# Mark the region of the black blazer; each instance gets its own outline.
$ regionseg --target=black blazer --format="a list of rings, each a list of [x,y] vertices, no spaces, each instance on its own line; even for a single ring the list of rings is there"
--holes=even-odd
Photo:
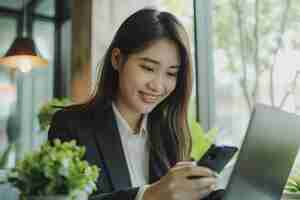
[[[63,141],[76,140],[77,144],[86,147],[85,159],[91,164],[96,165],[101,169],[100,175],[97,181],[97,192],[92,195],[89,199],[92,200],[134,200],[139,188],[137,187],[132,187],[130,179],[129,170],[126,162],[125,155],[123,151],[120,137],[115,117],[112,108],[111,104],[102,104],[104,105],[92,111],[85,111],[74,107],[64,108],[54,114],[48,134],[48,140],[53,141],[56,137]],[[168,168],[154,152],[150,148],[149,175],[149,184],[154,182],[167,173]],[[165,156],[171,165],[176,163],[174,150],[175,146],[174,142],[171,138],[166,138],[164,143],[167,148]],[[209,197],[205,199],[216,199]]]
[[[133,188],[131,182],[128,168],[122,146],[120,137],[117,126],[116,120],[111,105],[104,105],[101,107],[89,112],[81,110],[75,107],[65,108],[55,113],[53,117],[48,135],[48,140],[53,141],[56,137],[64,141],[76,140],[77,144],[84,146],[86,148],[85,159],[91,164],[97,165],[98,167],[102,169],[97,182],[97,195],[92,195],[91,199],[99,200],[106,199],[115,200],[119,199],[126,200],[134,200],[135,197],[139,188]],[[152,151],[150,151],[149,174],[149,183],[152,183],[156,181],[167,172],[168,168],[161,162],[159,160]],[[172,145],[167,147],[172,149]],[[174,164],[177,161],[173,161]]]

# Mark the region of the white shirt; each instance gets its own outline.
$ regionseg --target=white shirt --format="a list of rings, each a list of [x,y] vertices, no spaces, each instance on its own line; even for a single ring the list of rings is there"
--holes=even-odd
[[[112,107],[116,118],[117,124],[121,139],[121,141],[127,164],[129,171],[131,182],[133,187],[140,187],[137,195],[136,196],[135,200],[141,200],[143,196],[145,189],[146,189],[149,177],[149,151],[146,144],[148,136],[147,129],[147,115],[144,115],[140,126],[139,133],[134,134],[134,132],[123,117],[113,102]]]

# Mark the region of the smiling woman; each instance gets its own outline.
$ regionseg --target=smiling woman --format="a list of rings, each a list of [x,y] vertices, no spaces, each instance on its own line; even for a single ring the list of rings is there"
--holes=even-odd
[[[129,122],[137,122],[141,114],[147,114],[150,112],[170,94],[175,89],[177,76],[178,67],[180,64],[178,48],[173,41],[165,39],[157,40],[149,47],[143,51],[129,56],[126,62],[122,66],[122,57],[124,57],[120,49],[116,48],[112,50],[112,63],[114,67],[118,72],[119,78],[119,87],[116,99],[116,105],[121,113],[128,122],[132,129],[136,129],[136,124],[132,124]]]
[[[137,11],[122,23],[104,56],[95,92],[87,102],[82,104],[68,107],[55,113],[49,132],[49,140],[53,141],[56,137],[64,141],[75,139],[81,145],[86,146],[86,160],[99,166],[103,171],[98,181],[98,195],[94,198],[99,199],[149,200],[154,199],[172,200],[187,199],[195,200],[204,199],[215,187],[216,180],[213,172],[207,168],[195,166],[190,160],[191,144],[191,138],[187,122],[188,106],[192,88],[192,65],[188,36],[183,26],[174,15],[168,12],[163,12],[150,8]],[[202,177],[198,179],[190,179],[191,176]]]

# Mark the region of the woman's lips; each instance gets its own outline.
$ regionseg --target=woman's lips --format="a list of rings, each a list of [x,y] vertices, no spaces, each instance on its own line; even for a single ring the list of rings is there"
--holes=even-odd
[[[151,104],[155,103],[159,100],[160,96],[161,95],[155,95],[143,92],[140,92],[141,95],[140,95],[143,102],[147,103],[151,103]]]

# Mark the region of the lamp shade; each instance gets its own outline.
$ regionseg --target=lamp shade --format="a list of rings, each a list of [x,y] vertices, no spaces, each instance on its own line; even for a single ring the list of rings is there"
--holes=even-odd
[[[32,67],[33,68],[38,68],[46,66],[48,63],[48,61],[40,56],[37,51],[36,47],[33,40],[27,37],[19,37],[15,39],[15,40],[8,51],[7,52],[4,57],[0,58],[0,65],[2,65],[15,69],[19,69],[22,71],[30,71]]]

